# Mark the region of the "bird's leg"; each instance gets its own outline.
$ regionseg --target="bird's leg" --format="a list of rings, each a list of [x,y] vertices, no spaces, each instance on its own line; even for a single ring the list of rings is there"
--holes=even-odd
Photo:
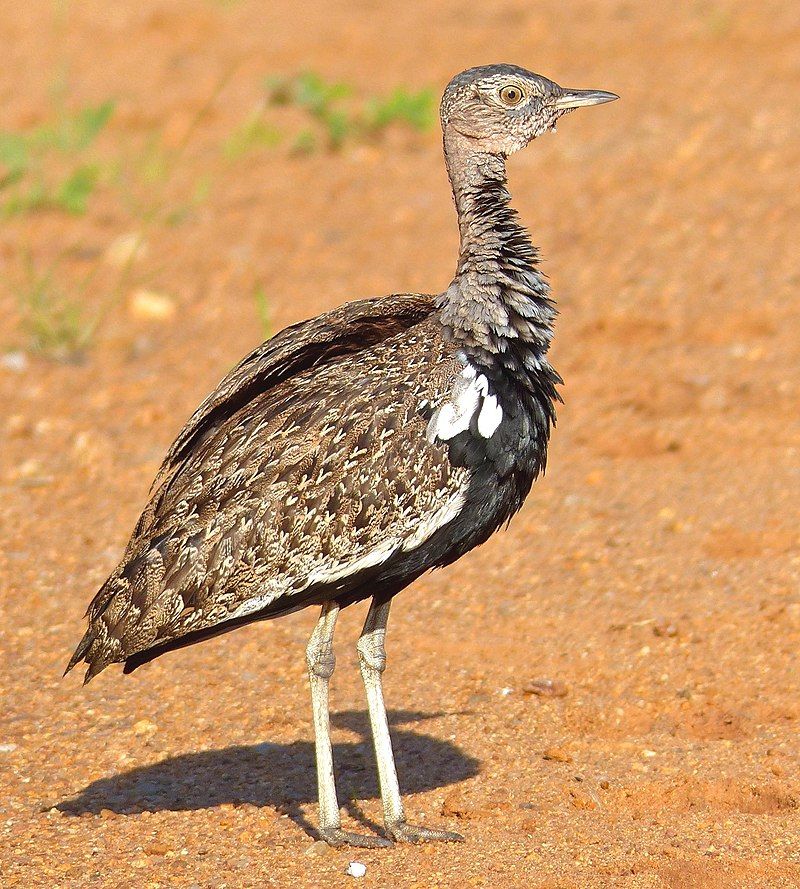
[[[315,739],[315,744],[320,820],[319,832],[322,839],[334,846],[347,844],[364,847],[377,847],[390,845],[381,837],[356,834],[342,829],[335,784],[329,715],[329,681],[335,666],[335,657],[333,649],[333,636],[339,608],[334,601],[323,604],[320,617],[308,643],[306,654],[310,682]]]
[[[390,600],[379,604],[373,599],[357,646],[360,668],[365,687],[369,715],[373,736],[386,832],[393,840],[411,842],[436,841],[460,841],[464,839],[459,834],[439,829],[413,825],[407,822],[400,794],[382,689],[382,675],[386,665],[385,638],[390,604]]]

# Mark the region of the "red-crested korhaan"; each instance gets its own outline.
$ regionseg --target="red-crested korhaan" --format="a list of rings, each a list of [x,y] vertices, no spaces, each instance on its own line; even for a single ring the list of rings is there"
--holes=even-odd
[[[283,330],[246,357],[201,404],[170,448],[122,559],[87,609],[89,625],[66,670],[85,660],[87,681],[113,662],[124,662],[125,674],[162,654],[255,621],[274,618],[308,606],[322,607],[306,651],[315,731],[321,837],[333,845],[379,846],[394,841],[460,840],[459,834],[407,822],[400,794],[380,680],[386,664],[384,641],[392,598],[426,571],[447,565],[482,543],[517,512],[544,466],[560,378],[547,359],[556,311],[536,251],[508,201],[506,158],[552,128],[565,112],[618,98],[608,91],[566,89],[522,68],[505,64],[473,68],[458,74],[446,87],[440,109],[445,157],[460,228],[460,252],[453,282],[439,295],[403,294],[357,301]],[[328,686],[334,668],[333,633],[339,610],[366,597],[372,600],[357,648],[374,741],[387,840],[342,830],[336,793],[329,727]]]

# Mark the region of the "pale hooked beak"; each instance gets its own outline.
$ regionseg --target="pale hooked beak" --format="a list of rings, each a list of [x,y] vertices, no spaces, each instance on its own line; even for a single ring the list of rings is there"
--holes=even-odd
[[[580,107],[600,104],[616,100],[620,97],[612,92],[599,90],[586,90],[564,89],[552,100],[551,105],[559,110],[567,110]]]

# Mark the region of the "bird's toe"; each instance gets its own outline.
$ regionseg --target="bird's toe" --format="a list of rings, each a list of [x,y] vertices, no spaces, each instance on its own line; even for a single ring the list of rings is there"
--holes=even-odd
[[[457,833],[438,828],[434,828],[413,824],[403,821],[386,825],[386,833],[396,842],[420,843],[425,842],[464,842],[464,837]]]
[[[338,847],[347,845],[364,848],[384,848],[389,847],[393,844],[387,839],[374,835],[364,835],[338,828],[320,828],[319,832],[320,838],[333,847]]]

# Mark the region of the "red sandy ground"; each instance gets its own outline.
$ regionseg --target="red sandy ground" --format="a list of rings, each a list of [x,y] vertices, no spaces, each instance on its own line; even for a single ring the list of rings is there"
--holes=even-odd
[[[1,236],[3,343],[21,345],[13,293],[25,250],[69,285],[100,264],[86,299],[99,305],[114,279],[102,263],[107,246],[121,234],[143,230],[148,249],[134,273],[178,303],[176,317],[157,324],[130,316],[124,298],[80,366],[31,359],[22,373],[0,367],[0,690],[0,882],[2,886],[151,887],[349,886],[348,861],[365,863],[364,887],[800,887],[797,652],[800,641],[800,474],[798,258],[800,239],[800,14],[793,3],[437,2],[400,4],[85,0],[55,11],[50,0],[31,0],[0,11],[0,124],[27,127],[44,115],[54,75],[66,65],[72,103],[118,100],[102,149],[141,145],[155,131],[173,148],[190,136],[164,197],[178,205],[200,177],[210,176],[211,194],[178,225],[148,228],[108,185],[79,220],[51,211],[3,221]],[[623,101],[573,115],[509,165],[516,205],[541,246],[561,309],[553,358],[567,382],[548,473],[510,529],[448,570],[422,579],[396,601],[389,637],[388,701],[395,712],[398,763],[411,817],[463,831],[466,843],[379,851],[320,849],[298,823],[316,818],[310,718],[302,652],[315,615],[305,612],[164,657],[128,679],[112,668],[86,689],[59,675],[83,628],[81,612],[120,554],[164,450],[187,416],[220,376],[261,338],[250,294],[264,281],[275,329],[355,297],[397,291],[440,291],[453,273],[457,241],[437,134],[395,133],[378,143],[299,159],[278,148],[228,162],[219,146],[260,100],[263,76],[310,68],[374,94],[400,84],[441,87],[454,72],[473,64],[507,59],[572,85],[613,89]],[[340,795],[362,819],[380,815],[353,646],[364,608],[354,608],[341,622],[333,699]],[[539,677],[566,683],[566,697],[542,698],[524,690]]]

